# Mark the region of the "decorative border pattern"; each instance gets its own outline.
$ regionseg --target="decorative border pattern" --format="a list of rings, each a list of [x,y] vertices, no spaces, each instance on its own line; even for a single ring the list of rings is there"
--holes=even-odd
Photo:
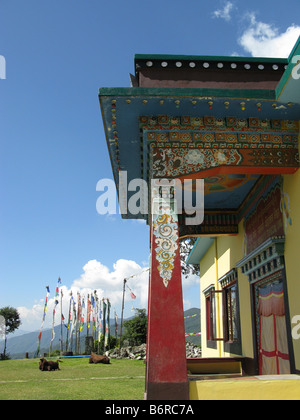
[[[237,268],[234,268],[220,278],[219,277],[218,281],[223,289],[229,285],[230,285],[238,280]]]
[[[246,239],[246,252],[250,253],[263,243],[261,242],[267,241],[271,237],[280,237],[284,235],[284,228],[283,217],[280,206],[281,204],[281,192],[282,190],[281,185],[276,183],[277,184],[271,186],[265,193],[263,193],[255,206],[245,217],[244,223]],[[279,177],[278,182],[282,181]]]
[[[284,131],[293,132],[299,132],[299,121],[281,120],[275,120],[261,119],[254,117],[240,119],[235,117],[217,118],[212,116],[196,117],[185,116],[179,117],[174,117],[166,115],[159,115],[157,116],[140,116],[140,128],[144,130],[192,130],[214,130],[212,131],[223,129],[233,131],[267,131],[265,130],[280,132]]]
[[[185,222],[184,215],[179,216],[179,234],[180,238],[194,236],[205,235],[212,236],[218,234],[228,235],[229,234],[238,234],[238,215],[234,213],[230,212],[221,212],[211,213],[207,212],[204,216],[204,220],[202,224],[194,226],[186,225]]]
[[[250,284],[258,281],[266,277],[271,275],[284,268],[284,260],[283,256],[284,254],[285,236],[279,236],[277,237],[271,237],[257,248],[237,263],[237,267],[241,267],[242,273],[248,276]]]
[[[199,150],[198,149],[188,150],[182,148],[176,149],[171,149],[157,148],[153,150],[153,161],[152,168],[154,177],[177,177],[202,171],[211,168],[223,165],[240,165],[242,158],[241,154],[236,149],[210,150],[205,149]]]
[[[242,132],[230,132],[220,131],[216,132],[208,131],[209,132],[201,131],[171,131],[167,132],[153,131],[147,131],[146,135],[147,141],[158,146],[176,147],[173,142],[179,142],[181,148],[185,143],[190,147],[213,148],[223,148],[227,147],[236,148],[292,148],[298,146],[298,134],[290,133],[264,133]]]
[[[289,167],[294,168],[299,166],[299,153],[297,148],[285,149],[232,149],[228,148],[224,149],[186,149],[182,147],[178,148],[168,148],[158,147],[152,149],[151,170],[151,174],[153,178],[175,177],[181,177],[187,175],[198,173],[205,170],[222,166],[237,166],[260,167]]]
[[[245,118],[228,117],[224,118],[217,118],[212,116],[194,117],[187,116],[175,117],[164,115],[156,116],[140,116],[141,148],[147,143],[150,156],[147,165],[147,171],[152,178],[167,177],[178,177],[193,174],[216,167],[225,166],[274,167],[284,167],[299,168],[298,138],[299,134],[299,121],[259,119],[255,117]]]
[[[172,276],[176,254],[178,250],[178,228],[177,217],[171,214],[170,209],[167,209],[161,206],[161,210],[166,211],[162,214],[158,214],[158,210],[153,212],[153,233],[156,246],[155,250],[156,258],[158,262],[158,270],[163,281],[164,286],[167,288]]]

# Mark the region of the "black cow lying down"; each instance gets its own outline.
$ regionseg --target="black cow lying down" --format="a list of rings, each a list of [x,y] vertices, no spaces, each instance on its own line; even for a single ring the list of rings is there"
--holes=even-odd
[[[59,365],[60,360],[56,361],[57,362],[51,361],[49,361],[44,358],[41,358],[39,364],[39,368],[41,371],[45,371],[60,370]]]
[[[95,353],[91,353],[89,360],[90,365],[91,363],[98,364],[96,363],[110,364],[110,358],[104,355],[98,355]]]

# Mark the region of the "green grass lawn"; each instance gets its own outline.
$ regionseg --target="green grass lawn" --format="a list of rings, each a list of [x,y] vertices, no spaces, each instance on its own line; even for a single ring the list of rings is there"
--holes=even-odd
[[[0,400],[119,400],[143,400],[144,396],[145,372],[145,365],[143,361],[124,359],[111,359],[111,364],[107,365],[101,364],[89,364],[87,357],[80,359],[63,359],[63,363],[60,364],[60,371],[47,371],[43,372],[38,369],[39,359],[32,359],[0,361]]]

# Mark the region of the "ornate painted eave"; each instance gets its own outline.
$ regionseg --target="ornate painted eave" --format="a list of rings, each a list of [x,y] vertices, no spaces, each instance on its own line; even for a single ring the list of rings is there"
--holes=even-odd
[[[253,183],[248,183],[248,190],[244,187],[243,194],[247,194],[261,174],[293,173],[299,168],[298,140],[300,113],[300,95],[296,94],[300,89],[295,89],[293,75],[297,64],[294,60],[295,55],[299,53],[299,41],[289,59],[275,59],[230,57],[164,56],[135,56],[136,83],[139,87],[123,88],[100,88],[99,97],[106,138],[116,185],[118,188],[120,171],[127,171],[128,184],[132,179],[143,179],[149,184],[150,178],[210,178],[216,175],[221,177],[248,173],[253,176]],[[187,72],[195,72],[199,66],[206,71],[210,71],[219,78],[214,88],[209,82],[203,85],[211,87],[171,87],[161,86],[141,87],[138,79],[144,65],[145,70],[158,66],[163,73],[172,69],[181,73],[184,80],[188,79]],[[257,82],[257,88],[246,88],[224,87],[224,75],[241,71],[246,79],[252,71],[255,78],[265,74],[267,83]],[[173,161],[177,158],[180,147],[182,158],[186,164],[181,173],[171,163],[166,170],[161,170],[165,157]],[[148,219],[148,214],[128,214],[122,217]],[[272,83],[273,88],[265,88]],[[211,210],[215,206],[212,201]],[[163,62],[169,63],[164,67]],[[202,65],[209,64],[207,68]]]

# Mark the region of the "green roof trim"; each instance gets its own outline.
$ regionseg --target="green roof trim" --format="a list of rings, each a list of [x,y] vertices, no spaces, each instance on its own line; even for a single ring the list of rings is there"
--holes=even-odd
[[[99,96],[130,96],[134,97],[143,96],[150,96],[187,97],[204,98],[214,97],[225,98],[239,98],[256,99],[275,100],[276,98],[275,90],[265,89],[226,89],[204,88],[153,88],[134,87],[130,88],[99,88]]]
[[[300,37],[299,35],[297,42],[296,42],[294,47],[289,56],[288,59],[289,63],[291,61],[294,55],[298,53],[299,55],[300,41]]]
[[[195,242],[194,246],[191,251],[186,262],[187,265],[198,265],[201,263],[200,262],[211,246],[214,243],[215,237],[201,236],[203,237],[198,237],[197,241]]]
[[[276,89],[276,98],[280,99],[280,97],[287,84],[291,78],[292,76],[292,72],[296,64],[298,64],[292,59],[296,56],[300,56],[300,37],[299,37],[288,59],[288,66],[277,86]]]

